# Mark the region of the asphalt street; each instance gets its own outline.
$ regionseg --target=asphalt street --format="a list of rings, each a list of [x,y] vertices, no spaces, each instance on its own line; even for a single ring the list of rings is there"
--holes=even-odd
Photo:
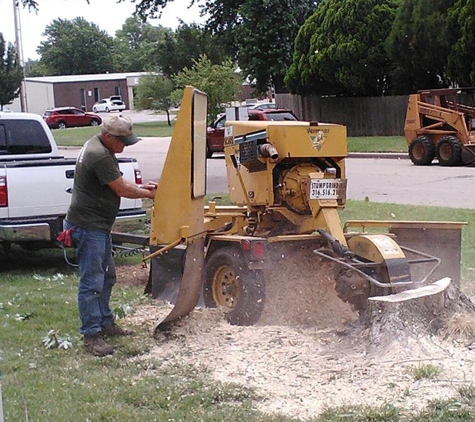
[[[348,158],[346,162],[348,185],[347,199],[363,200],[367,199],[374,202],[420,205],[429,205],[471,209],[475,208],[475,196],[473,192],[473,183],[475,183],[475,167],[442,167],[437,165],[425,166],[414,166],[409,159],[400,159],[378,158],[371,155],[367,158]],[[119,155],[136,158],[142,171],[144,180],[158,181],[164,164],[169,144],[171,138],[144,138],[135,145],[126,148],[125,152]],[[211,194],[228,192],[224,159],[222,154],[215,154],[212,158],[207,160],[207,192]],[[62,153],[69,157],[76,157],[79,149],[63,149]]]

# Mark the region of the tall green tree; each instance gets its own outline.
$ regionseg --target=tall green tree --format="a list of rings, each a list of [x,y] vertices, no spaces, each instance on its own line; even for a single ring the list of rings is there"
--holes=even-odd
[[[228,53],[234,51],[234,31],[242,22],[241,7],[246,4],[249,0],[189,0],[190,5],[196,4],[200,5],[202,15],[207,17],[207,27],[215,33],[219,33],[229,48]],[[163,10],[171,0],[132,0],[136,5],[136,12],[138,16],[145,18],[159,16]],[[300,0],[287,3],[287,7],[295,7],[298,9],[307,8],[314,9],[320,0]],[[264,0],[260,3],[268,3],[268,0]],[[129,0],[119,0],[119,2],[131,1]],[[297,12],[289,10],[291,14]]]
[[[161,110],[166,112],[168,124],[171,125],[170,116],[169,111],[173,104],[170,97],[174,87],[173,82],[168,78],[164,76],[155,74],[149,74],[140,78],[137,88],[137,105],[139,109],[144,109]]]
[[[155,69],[157,65],[157,52],[161,50],[164,44],[167,35],[173,33],[171,29],[160,26],[153,26],[143,21],[139,18],[135,16],[127,19],[120,30],[116,32],[114,40],[114,52],[113,57],[115,70],[122,72],[133,72],[150,71]]]
[[[454,41],[448,55],[447,72],[451,79],[460,86],[475,86],[475,56],[473,51],[475,44],[475,0],[458,0],[449,11],[449,27],[453,34]]]
[[[265,91],[269,85],[274,85],[277,91],[283,90],[283,79],[287,69],[291,62],[294,39],[300,26],[315,9],[320,0],[190,0],[190,4],[199,3],[202,9],[203,16],[207,17],[206,29],[196,25],[181,25],[175,34],[168,34],[164,46],[156,50],[148,49],[158,53],[158,69],[164,74],[170,76],[177,73],[186,66],[191,66],[192,62],[204,54],[214,63],[220,63],[227,57],[239,61],[244,76],[256,82],[259,91]],[[136,5],[136,15],[143,19],[159,15],[170,0],[118,0],[122,1],[133,1]],[[141,61],[133,54],[129,55],[130,65],[127,56],[129,51],[123,42],[116,44],[116,67],[138,70]],[[21,0],[26,3],[34,0]]]
[[[19,96],[21,84],[23,77],[23,70],[19,63],[18,63],[16,51],[12,44],[10,42],[7,47],[2,33],[0,33],[0,110],[3,110],[3,106],[10,103],[15,98]]]
[[[36,52],[41,56],[40,64],[44,66],[50,75],[64,75],[105,73],[114,71],[112,56],[113,39],[105,31],[100,29],[96,24],[88,22],[82,16],[71,20],[57,19],[47,26],[43,34],[47,39],[41,42]]]
[[[299,28],[313,11],[320,0],[190,0],[190,4],[200,3],[203,15],[207,17],[206,28],[215,36],[214,45],[220,45],[224,53],[233,59],[238,61],[244,76],[256,82],[258,91],[265,92],[269,85],[274,85],[278,93],[284,89],[283,79],[292,58],[293,43]],[[166,6],[170,0],[137,0],[136,5],[136,12],[143,17],[159,15]],[[181,67],[184,61],[178,55],[168,54],[166,57],[168,62],[162,65],[162,71],[166,74],[172,74]],[[212,62],[217,63],[222,61],[213,59],[213,50],[207,49],[197,49],[197,52],[181,56],[185,58],[191,56],[194,61],[202,54],[206,54]],[[176,51],[173,44],[180,44],[179,40],[170,39],[167,45],[168,51]],[[180,46],[189,49],[190,43]]]
[[[172,95],[172,99],[178,102],[182,96],[183,90],[187,85],[191,85],[200,90],[207,93],[208,97],[208,121],[211,122],[222,109],[223,105],[231,102],[237,100],[242,84],[240,75],[237,74],[231,61],[227,61],[219,65],[213,64],[206,56],[202,56],[195,62],[191,68],[186,68],[180,72],[173,78],[176,88]]]
[[[219,64],[229,58],[226,53],[220,41],[220,37],[213,34],[202,25],[181,23],[176,31],[166,34],[163,43],[159,45],[156,51],[156,61],[157,69],[162,73],[170,77],[177,74],[185,68],[191,68],[195,62],[199,60],[201,56],[205,55],[212,64]]]
[[[385,50],[385,41],[390,32],[398,4],[398,0],[323,0],[315,12],[302,26],[296,39],[293,60],[285,80],[291,91],[305,95],[310,94],[330,94],[368,96],[377,96],[390,93],[389,73],[391,69],[391,62]]]
[[[292,61],[292,55],[295,38],[300,27],[314,10],[314,2],[298,0],[247,0],[239,7],[238,12],[242,20],[235,30],[235,40],[237,48],[237,59],[244,76],[246,76],[251,80],[255,80],[257,92],[265,92],[271,86],[275,87],[276,93],[285,91],[284,77]]]
[[[419,89],[435,88],[448,86],[450,82],[447,73],[447,58],[451,51],[454,40],[454,33],[449,23],[448,12],[454,5],[457,0],[401,0],[387,44],[388,52],[395,64],[392,74],[396,92],[402,94],[411,93]]]

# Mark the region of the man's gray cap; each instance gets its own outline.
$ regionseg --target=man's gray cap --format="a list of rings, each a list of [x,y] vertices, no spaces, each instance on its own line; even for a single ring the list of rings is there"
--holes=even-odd
[[[103,125],[103,129],[110,134],[117,137],[127,146],[133,145],[138,142],[138,137],[132,132],[133,122],[129,117],[119,114],[108,118],[104,120]]]

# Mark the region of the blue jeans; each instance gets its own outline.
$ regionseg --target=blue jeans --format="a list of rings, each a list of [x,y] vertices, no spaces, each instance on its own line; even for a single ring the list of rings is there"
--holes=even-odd
[[[64,225],[65,229],[74,229],[72,236],[73,244],[76,248],[76,253],[78,261],[80,278],[78,292],[78,305],[81,322],[80,332],[85,336],[91,336],[99,332],[104,328],[110,328],[114,321],[113,313],[110,307],[110,299],[113,286],[116,282],[116,272],[112,254],[112,241],[110,233],[89,230],[77,227],[66,221]]]

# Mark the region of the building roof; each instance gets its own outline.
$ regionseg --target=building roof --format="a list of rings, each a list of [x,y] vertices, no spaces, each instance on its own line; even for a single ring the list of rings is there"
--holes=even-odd
[[[119,73],[97,74],[71,75],[52,76],[34,77],[28,77],[24,80],[28,82],[51,83],[63,83],[74,82],[97,81],[102,81],[113,80],[126,79],[129,77],[136,77],[143,76],[149,74],[146,72],[131,72],[127,73]]]

